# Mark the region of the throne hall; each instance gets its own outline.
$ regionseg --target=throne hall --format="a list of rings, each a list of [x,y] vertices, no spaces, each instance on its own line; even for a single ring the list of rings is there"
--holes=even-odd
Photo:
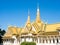
[[[2,39],[3,39],[3,45],[19,45],[23,42],[35,42],[36,44],[37,45],[60,45],[60,23],[56,23],[52,24],[45,23],[41,20],[40,15],[40,11],[38,6],[37,10],[36,17],[35,21],[31,22],[30,21],[30,16],[29,15],[30,15],[28,11],[28,17],[28,18],[25,25],[23,25],[25,26],[21,28],[16,26],[8,26],[8,28]]]

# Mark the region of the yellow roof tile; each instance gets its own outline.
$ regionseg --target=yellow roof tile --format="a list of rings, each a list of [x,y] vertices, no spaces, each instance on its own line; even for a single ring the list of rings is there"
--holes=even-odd
[[[45,29],[46,32],[57,31],[57,30],[60,26],[60,24],[47,24],[46,27],[46,31]]]
[[[29,31],[24,29],[24,27],[21,32],[21,34],[29,33]]]
[[[17,30],[16,32],[17,28],[15,27],[9,27],[8,30],[11,30],[12,34],[17,34]]]

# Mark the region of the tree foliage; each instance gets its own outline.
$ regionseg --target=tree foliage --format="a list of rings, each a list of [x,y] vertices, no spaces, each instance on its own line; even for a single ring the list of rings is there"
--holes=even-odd
[[[0,29],[0,43],[2,43],[2,37],[5,33],[5,30]]]
[[[36,45],[36,43],[34,42],[22,42],[21,45]]]

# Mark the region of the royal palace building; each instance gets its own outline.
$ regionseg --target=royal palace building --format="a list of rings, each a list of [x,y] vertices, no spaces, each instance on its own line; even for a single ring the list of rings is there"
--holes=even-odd
[[[38,7],[37,9],[37,13],[36,20],[35,21],[31,23],[30,20],[30,16],[28,16],[27,22],[26,23],[24,27],[20,28],[21,27],[12,26],[8,26],[8,28],[6,32],[3,37],[3,45],[20,45],[22,41],[23,42],[35,42],[36,44],[37,45],[60,45],[60,23],[51,24],[45,23],[41,20],[40,16],[40,12]],[[29,15],[29,12],[28,14]]]

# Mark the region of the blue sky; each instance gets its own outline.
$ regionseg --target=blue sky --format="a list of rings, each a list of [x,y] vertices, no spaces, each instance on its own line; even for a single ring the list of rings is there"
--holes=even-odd
[[[36,17],[36,15],[37,3],[39,3],[40,11],[40,15],[41,19],[44,23],[47,22],[50,24],[55,23],[59,23],[60,21],[60,0],[0,0],[0,28],[5,29],[6,30],[9,24],[10,25],[14,26],[23,27],[24,26],[27,20],[28,14],[28,8],[30,11],[31,22],[35,21]]]

